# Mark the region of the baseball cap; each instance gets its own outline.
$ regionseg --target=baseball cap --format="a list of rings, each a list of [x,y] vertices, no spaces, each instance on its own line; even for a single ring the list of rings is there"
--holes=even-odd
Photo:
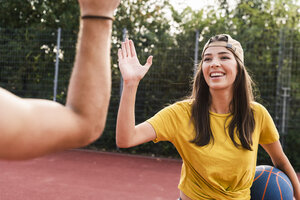
[[[232,50],[232,51],[243,64],[244,62],[244,58],[243,49],[241,45],[237,40],[233,39],[230,35],[226,34],[219,34],[221,35],[217,35],[209,39],[207,43],[205,45],[202,52],[202,58],[203,58],[205,50],[210,47],[225,47]],[[218,41],[214,41],[214,37],[215,39],[217,37],[224,37],[224,40],[227,38],[227,41]]]

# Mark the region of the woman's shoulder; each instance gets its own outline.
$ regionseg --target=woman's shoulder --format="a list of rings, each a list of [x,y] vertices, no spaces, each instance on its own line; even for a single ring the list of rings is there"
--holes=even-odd
[[[185,112],[190,113],[191,111],[192,104],[192,100],[181,100],[179,101],[178,101],[166,107],[165,109],[170,109],[176,112],[176,113],[181,112]]]
[[[190,110],[192,106],[193,101],[189,99],[184,100],[178,101],[173,104],[175,106],[183,108],[181,109],[186,109]]]
[[[263,113],[268,113],[267,108],[266,110],[265,106],[257,102],[253,101],[252,103],[251,101],[251,108],[253,109],[254,113],[265,114]]]

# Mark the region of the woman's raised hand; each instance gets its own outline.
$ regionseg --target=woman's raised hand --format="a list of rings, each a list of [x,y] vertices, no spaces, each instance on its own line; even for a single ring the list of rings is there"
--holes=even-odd
[[[119,66],[123,79],[124,83],[136,83],[138,84],[141,79],[142,79],[149,69],[152,64],[152,62],[153,56],[149,56],[145,65],[142,66],[139,61],[137,57],[136,52],[133,41],[131,40],[126,39],[125,42],[122,42],[122,48],[118,50],[118,56]]]

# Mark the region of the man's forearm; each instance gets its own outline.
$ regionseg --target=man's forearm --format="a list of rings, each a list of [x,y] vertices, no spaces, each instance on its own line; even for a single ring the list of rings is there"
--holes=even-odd
[[[108,20],[90,19],[81,20],[80,31],[77,47],[77,54],[75,61],[74,68],[70,82],[67,101],[67,106],[71,107],[72,109],[85,118],[93,129],[93,134],[96,134],[94,139],[100,136],[105,124],[106,116],[109,102],[111,87],[110,53],[110,49],[112,21]]]

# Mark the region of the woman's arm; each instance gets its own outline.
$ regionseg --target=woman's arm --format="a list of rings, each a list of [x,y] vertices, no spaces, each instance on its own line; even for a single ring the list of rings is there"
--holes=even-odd
[[[135,102],[136,94],[139,82],[144,76],[147,72],[152,64],[152,55],[147,59],[147,63],[143,66],[140,64],[136,54],[135,48],[132,40],[125,39],[127,40],[122,43],[122,48],[118,50],[119,66],[123,79],[123,87],[117,119],[116,134],[116,140],[117,146],[122,148],[126,148],[150,141],[156,138],[156,134],[152,126],[147,122],[142,123],[135,127]]]
[[[300,184],[295,171],[294,170],[288,159],[283,151],[282,147],[279,141],[276,141],[276,142],[269,144],[265,144],[261,145],[269,155],[270,156],[275,167],[281,170],[288,176],[292,183],[294,190],[294,198],[295,196],[296,200],[300,200]]]

